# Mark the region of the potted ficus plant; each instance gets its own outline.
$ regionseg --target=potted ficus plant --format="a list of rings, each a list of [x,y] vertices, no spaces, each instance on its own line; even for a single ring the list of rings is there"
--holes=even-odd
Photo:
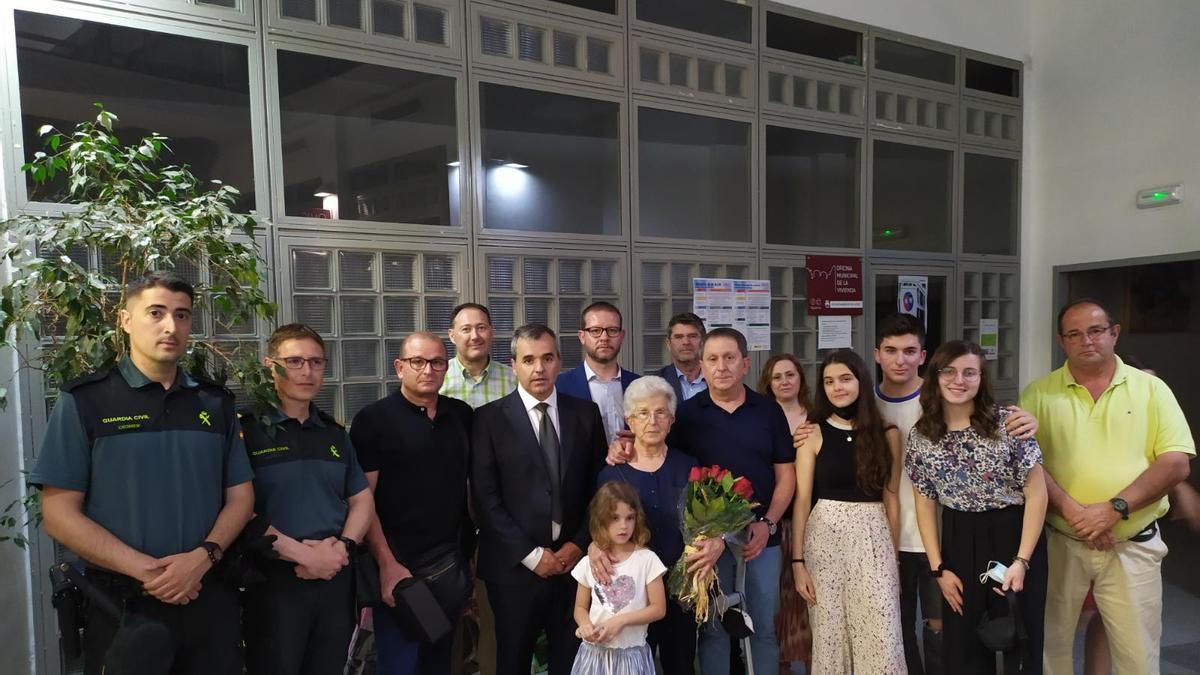
[[[52,213],[26,211],[0,223],[0,258],[10,266],[10,280],[0,287],[0,346],[16,350],[20,368],[42,378],[48,388],[116,362],[126,351],[125,334],[116,327],[116,312],[123,305],[126,282],[155,269],[178,269],[195,282],[197,314],[211,313],[215,325],[231,326],[273,317],[275,309],[265,294],[265,263],[255,242],[256,218],[235,211],[239,190],[218,181],[199,181],[185,165],[166,164],[170,139],[155,132],[125,145],[114,131],[118,117],[97,103],[97,116],[66,133],[46,124],[37,131],[44,145],[22,169],[31,180],[35,197],[43,190],[64,205]],[[262,416],[277,399],[269,370],[260,364],[257,344],[224,337],[221,341],[194,336],[182,367],[237,386],[241,393],[239,404]],[[36,492],[31,492],[0,511],[0,538],[25,547],[24,525],[41,521]],[[0,408],[7,404],[8,383],[0,383]]]

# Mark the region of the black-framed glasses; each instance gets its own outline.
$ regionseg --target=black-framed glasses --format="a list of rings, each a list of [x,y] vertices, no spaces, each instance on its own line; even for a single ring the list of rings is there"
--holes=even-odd
[[[605,334],[609,337],[618,337],[623,331],[623,327],[590,327],[581,329],[594,338],[598,338]]]
[[[286,357],[282,358],[276,357],[272,357],[273,361],[283,364],[286,369],[293,370],[301,370],[306,363],[314,370],[324,370],[327,360],[325,357],[315,357],[307,358],[295,356],[296,357]]]
[[[449,362],[448,358],[438,357],[431,359],[427,359],[423,357],[410,357],[397,359],[406,363],[415,371],[422,371],[428,366],[432,367],[433,371],[438,372],[442,372],[448,369]]]
[[[948,381],[954,381],[960,374],[964,381],[974,381],[979,379],[981,375],[981,370],[974,368],[965,368],[960,371],[952,367],[946,367],[939,370],[938,374],[941,379]]]
[[[1104,326],[1094,326],[1090,327],[1085,331],[1073,330],[1066,333],[1060,334],[1063,339],[1070,343],[1079,343],[1085,335],[1091,341],[1095,341],[1103,335],[1109,332],[1112,328],[1112,324]]]

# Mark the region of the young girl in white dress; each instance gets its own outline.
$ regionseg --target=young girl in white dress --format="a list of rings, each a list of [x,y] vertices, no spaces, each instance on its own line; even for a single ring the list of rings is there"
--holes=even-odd
[[[611,552],[618,560],[609,585],[595,582],[587,557],[580,560],[571,574],[578,582],[574,613],[578,628],[575,634],[583,640],[571,671],[572,675],[654,675],[655,669],[651,651],[646,641],[647,625],[665,616],[666,600],[663,576],[667,569],[654,553],[645,547],[651,535],[637,493],[628,483],[615,481],[606,483],[599,488],[589,507],[590,532],[594,542],[603,549]]]

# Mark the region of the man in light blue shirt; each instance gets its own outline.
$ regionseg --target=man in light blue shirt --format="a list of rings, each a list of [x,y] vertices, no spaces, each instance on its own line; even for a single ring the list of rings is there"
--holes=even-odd
[[[701,367],[700,358],[700,346],[706,331],[702,319],[691,311],[673,315],[668,324],[667,346],[673,361],[654,373],[666,379],[673,387],[680,402],[691,398],[698,393],[708,389]]]
[[[620,367],[618,358],[625,334],[620,310],[610,303],[598,301],[585,308],[581,316],[581,329],[577,332],[584,351],[584,364],[559,375],[556,384],[559,392],[596,403],[600,410],[607,439],[610,443],[625,428],[623,403],[624,389],[629,383],[638,378],[638,374]]]

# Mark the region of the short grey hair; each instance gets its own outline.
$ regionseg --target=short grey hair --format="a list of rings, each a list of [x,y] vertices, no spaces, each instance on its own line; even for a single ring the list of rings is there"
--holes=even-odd
[[[662,395],[666,398],[669,411],[673,417],[677,406],[677,399],[674,389],[664,378],[654,375],[647,375],[635,379],[625,390],[623,405],[625,417],[630,417],[639,403],[649,398]]]
[[[514,361],[517,357],[517,345],[519,340],[538,340],[548,334],[554,341],[555,345],[556,354],[561,354],[557,335],[552,329],[543,324],[532,323],[520,326],[515,330],[511,341],[510,350],[510,355]]]

